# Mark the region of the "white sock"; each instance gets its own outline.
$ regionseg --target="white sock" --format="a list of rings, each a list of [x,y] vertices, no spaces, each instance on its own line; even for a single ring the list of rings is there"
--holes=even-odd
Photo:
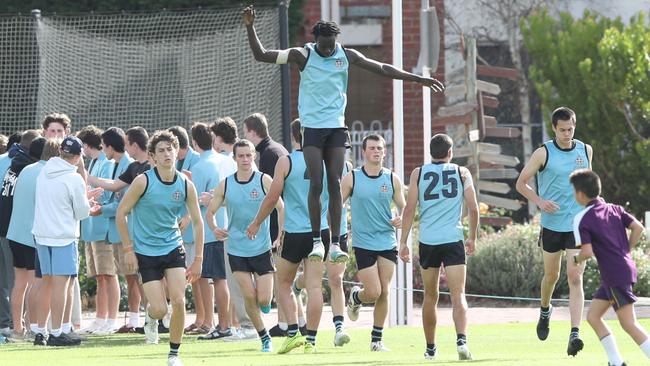
[[[131,327],[137,327],[139,324],[139,312],[129,312],[128,315],[128,325]]]
[[[302,327],[306,325],[306,321],[304,317],[299,317],[298,321],[299,327]]]
[[[95,324],[97,328],[99,328],[103,326],[106,322],[106,319],[100,318],[96,318],[95,320]]]
[[[613,335],[609,334],[600,340],[607,354],[610,364],[618,366],[624,362],[621,356],[617,347],[616,342]]]
[[[288,324],[285,322],[278,322],[278,325],[281,330],[286,331],[288,328]]]
[[[62,329],[60,328],[56,329],[52,329],[51,334],[52,335],[56,337],[59,337],[62,333]]]
[[[44,335],[48,334],[46,333],[46,329],[45,327],[41,328],[40,327],[38,328],[37,329],[36,333]]]
[[[70,323],[63,323],[62,326],[62,332],[66,334],[70,333],[72,328],[72,324]]]
[[[36,323],[30,323],[30,330],[34,333],[38,333],[38,324]]]
[[[115,327],[115,325],[116,319],[107,319],[105,325],[106,328],[108,328],[110,327],[111,329]]]
[[[648,358],[650,359],[650,339],[646,339],[640,346],[641,349]]]

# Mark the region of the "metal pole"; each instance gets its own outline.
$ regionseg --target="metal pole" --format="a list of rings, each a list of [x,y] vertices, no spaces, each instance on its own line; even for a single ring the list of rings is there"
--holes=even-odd
[[[291,122],[291,85],[289,65],[285,64],[281,66],[281,78],[282,100],[282,140],[284,145],[287,150],[291,151],[291,130],[290,126]],[[285,49],[289,48],[289,28],[288,9],[290,4],[290,0],[280,1],[278,9],[279,13],[280,48]]]
[[[34,71],[35,75],[34,79],[33,110],[33,121],[34,127],[39,126],[39,118],[38,114],[39,108],[39,102],[38,98],[40,82],[40,51],[38,45],[38,35],[39,23],[41,19],[41,11],[38,9],[31,10],[31,15],[33,19],[33,30],[34,34],[33,43],[34,51],[33,53],[35,58],[34,67]]]

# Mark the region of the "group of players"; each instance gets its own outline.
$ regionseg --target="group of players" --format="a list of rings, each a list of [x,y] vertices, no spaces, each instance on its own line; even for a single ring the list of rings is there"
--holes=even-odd
[[[400,178],[383,166],[386,144],[380,135],[367,135],[363,141],[363,165],[355,169],[344,161],[349,139],[344,121],[349,64],[395,79],[417,82],[438,92],[445,88],[438,80],[421,77],[370,59],[337,43],[338,25],[321,21],[312,28],[316,43],[285,50],[265,50],[254,31],[255,9],[246,7],[243,16],[254,58],[263,62],[298,65],[301,75],[298,110],[300,118],[291,124],[293,153],[278,157],[269,175],[255,168],[256,154],[271,144],[265,118],[257,113],[243,121],[247,139],[237,139],[237,125],[227,117],[212,124],[194,123],[188,136],[180,126],[157,132],[149,139],[146,130],[135,126],[125,133],[115,126],[103,132],[90,125],[59,143],[51,139],[36,143],[37,131],[27,131],[8,157],[11,165],[4,179],[0,214],[10,201],[17,202],[9,216],[7,237],[13,253],[16,278],[12,297],[15,332],[22,331],[23,304],[28,283],[31,287],[28,302],[30,328],[35,334],[35,344],[72,345],[81,342],[71,334],[71,290],[77,270],[75,227],[80,219],[90,274],[98,278],[97,318],[90,331],[99,335],[114,332],[119,290],[116,273],[126,275],[129,292],[129,322],[121,331],[136,331],[140,302],[146,303],[145,335],[148,343],[158,343],[159,321],[169,315],[170,342],[168,365],[182,365],[178,354],[183,333],[201,334],[201,340],[231,336],[237,310],[244,310],[260,339],[262,353],[274,350],[260,313],[268,313],[275,294],[280,316],[280,329],[287,336],[277,353],[286,353],[301,346],[306,353],[314,353],[322,307],[322,275],[327,268],[337,347],[351,341],[343,326],[345,304],[342,277],[350,248],[354,251],[362,287],[352,287],[347,303],[348,318],[356,321],[362,304],[374,304],[370,351],[389,351],[382,341],[390,284],[398,258],[410,261],[408,241],[415,214],[419,213],[419,258],[424,286],[423,325],[426,342],[425,359],[436,358],[435,336],[440,269],[443,265],[451,295],[459,359],[473,359],[467,344],[467,304],[465,298],[466,255],[475,250],[479,213],[470,170],[452,163],[453,140],[441,133],[430,139],[431,162],[412,171],[406,200]],[[537,150],[524,168],[516,186],[520,192],[542,209],[542,231],[540,238],[544,261],[541,313],[536,332],[541,341],[548,337],[552,293],[559,274],[562,251],[567,251],[572,325],[567,353],[574,356],[584,347],[578,329],[583,310],[582,274],[586,258],[597,256],[603,284],[595,296],[587,319],[601,339],[612,366],[624,364],[602,315],[612,303],[624,328],[650,358],[650,341],[634,317],[632,288],[637,274],[629,252],[641,235],[642,225],[618,206],[607,204],[600,198],[600,181],[591,168],[592,148],[573,138],[577,118],[571,110],[562,106],[551,115],[556,138]],[[47,115],[42,128],[47,138],[69,136],[70,119],[62,114]],[[185,328],[185,283],[192,283],[198,320]],[[303,335],[295,294],[302,289],[307,291],[306,321]],[[350,201],[351,244],[348,240],[345,202]],[[469,231],[465,236],[462,223],[464,206],[469,218]],[[218,326],[212,321],[215,297],[219,315]],[[537,193],[528,183],[535,176],[539,177]],[[82,150],[91,159],[87,170],[81,158]],[[235,291],[240,293],[240,305],[229,297]],[[51,329],[47,338],[47,314],[51,314]],[[397,228],[403,229],[398,246]],[[32,279],[34,268],[40,281]],[[51,149],[36,150],[39,144]]]

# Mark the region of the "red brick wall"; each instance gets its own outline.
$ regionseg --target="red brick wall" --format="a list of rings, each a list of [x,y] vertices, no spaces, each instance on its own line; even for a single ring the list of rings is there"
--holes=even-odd
[[[422,88],[416,83],[404,83],[404,149],[405,173],[407,177],[411,170],[422,163],[423,154],[422,125]],[[403,68],[407,71],[412,71],[418,60],[420,45],[419,13],[420,1],[410,0],[403,0]],[[310,31],[313,24],[320,19],[320,0],[308,0],[303,8],[304,15],[303,32],[297,39],[296,45],[304,45],[305,41],[312,41]],[[382,22],[383,43],[380,48],[385,58],[377,61],[392,63],[392,26],[391,17]],[[388,116],[386,122],[392,121],[392,81],[386,77],[381,86],[385,92],[381,105],[376,107],[384,109],[383,115]],[[296,68],[292,68],[292,110],[295,118],[297,116],[297,101],[299,74]],[[358,5],[391,5],[391,0],[340,0],[341,6]],[[437,8],[441,36],[444,36],[444,0],[433,0],[432,4]],[[434,76],[440,80],[444,80],[444,50],[441,50],[438,66]],[[443,96],[439,94],[432,97],[432,110],[435,111],[443,102]],[[444,45],[444,37],[440,44]]]

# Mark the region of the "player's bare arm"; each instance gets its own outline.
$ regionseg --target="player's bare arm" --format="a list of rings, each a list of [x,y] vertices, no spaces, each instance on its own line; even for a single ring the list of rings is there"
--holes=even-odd
[[[272,244],[273,247],[276,248],[281,245],[284,237],[284,221],[285,217],[284,204],[282,198],[278,194],[275,204],[275,208],[278,213],[278,236]],[[267,192],[271,192],[272,186],[276,181],[276,180],[265,174],[262,181],[264,188]],[[278,164],[276,164],[276,173],[278,173]],[[280,175],[283,177],[285,175]],[[281,179],[284,181],[284,178]]]
[[[591,145],[587,144],[585,144],[586,151],[588,156],[588,159],[589,169],[593,169],[592,163],[593,159],[593,149]]]
[[[637,244],[639,240],[643,233],[644,229],[643,225],[635,218],[632,222],[628,227],[628,229],[630,229],[629,239],[628,239],[630,246],[630,250],[632,250]]]
[[[441,92],[445,88],[442,82],[434,78],[427,78],[399,69],[392,65],[380,62],[366,57],[359,51],[352,49],[346,49],[346,54],[350,63],[358,66],[366,70],[376,74],[400,80],[416,82],[421,84],[426,87],[430,87],[435,92]]]
[[[468,169],[464,167],[460,167],[461,179],[463,180],[464,192],[464,201],[465,207],[467,207],[469,219],[469,232],[465,242],[466,250],[467,254],[469,255],[473,254],[476,245],[479,220],[479,209],[475,190],[474,189],[471,174]]]
[[[132,242],[129,236],[127,221],[127,216],[131,211],[142,195],[145,191],[147,184],[147,176],[143,175],[137,177],[127,191],[118,206],[115,218],[116,220],[116,225],[122,244],[122,249],[125,254],[125,265],[130,273],[138,268],[137,261],[133,248]]]
[[[128,186],[128,184],[119,179],[114,180],[110,179],[100,178],[93,176],[88,176],[88,183],[94,186],[100,187],[104,189],[109,191],[116,192]]]
[[[218,209],[224,204],[225,192],[225,184],[226,180],[223,180],[214,191],[209,205],[208,206],[205,217],[208,226],[218,240],[226,240],[228,235],[226,228],[221,228],[217,227],[215,219],[215,215]]]
[[[261,62],[283,64],[292,63],[298,65],[301,70],[305,67],[307,59],[301,48],[293,48],[282,50],[266,50],[259,39],[254,27],[255,13],[254,7],[252,5],[244,8],[243,13],[243,19],[246,27],[249,44],[256,60]]]
[[[410,260],[410,249],[408,246],[408,239],[412,226],[418,201],[419,194],[418,187],[418,178],[420,174],[420,168],[418,167],[413,170],[410,176],[408,195],[405,207],[402,213],[402,230],[400,239],[399,256],[403,261],[408,263]]]
[[[288,157],[282,155],[279,159],[275,167],[273,180],[269,176],[270,185],[269,187],[265,186],[267,193],[260,207],[256,216],[249,226],[246,231],[246,235],[251,239],[256,235],[262,222],[268,217],[281,199],[281,195],[283,191],[285,180],[289,172],[290,163]],[[284,214],[282,214],[282,230],[279,226],[279,233],[282,233],[284,221]],[[278,210],[278,225],[280,225],[280,210]],[[266,175],[263,182],[266,182]]]
[[[578,265],[584,261],[592,257],[593,256],[593,252],[591,243],[583,243],[580,247],[580,251],[576,256],[575,254],[574,259],[573,261],[574,265]]]
[[[392,174],[392,181],[394,189],[393,200],[398,210],[398,216],[393,218],[390,223],[396,228],[401,228],[402,224],[402,220],[403,210],[406,204],[403,189],[403,184],[400,178],[396,174]]]
[[[542,169],[545,163],[547,155],[546,149],[544,147],[540,147],[534,152],[529,161],[522,170],[516,183],[516,190],[526,198],[534,203],[543,211],[548,213],[552,213],[560,209],[557,203],[549,200],[545,200],[541,197],[537,195],[536,191],[529,185],[530,180]]]
[[[187,282],[192,283],[199,279],[201,274],[203,257],[202,257],[204,241],[204,227],[198,201],[198,197],[195,186],[191,181],[187,181],[187,187],[186,206],[191,220],[193,231],[194,241],[196,248],[196,254],[194,261],[186,271]]]

